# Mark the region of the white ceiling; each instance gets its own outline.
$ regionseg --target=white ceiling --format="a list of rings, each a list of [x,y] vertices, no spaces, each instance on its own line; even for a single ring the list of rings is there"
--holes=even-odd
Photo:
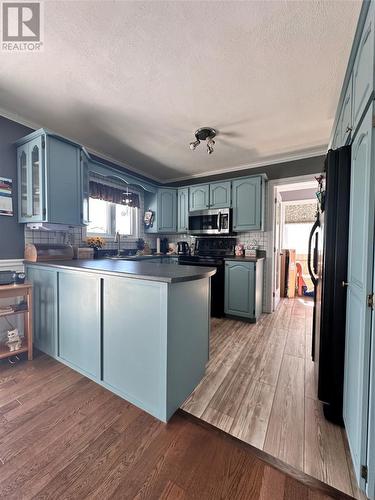
[[[0,105],[4,114],[35,126],[43,126],[77,141],[96,151],[157,179],[165,181],[321,154],[327,145],[361,5],[360,1],[107,1],[45,1],[45,30],[43,53],[9,54],[0,51]],[[187,148],[195,130],[203,125],[219,129],[214,155],[208,156],[203,146],[192,152]]]

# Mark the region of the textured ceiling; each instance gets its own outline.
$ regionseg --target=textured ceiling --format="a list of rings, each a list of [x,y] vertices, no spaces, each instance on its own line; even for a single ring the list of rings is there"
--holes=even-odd
[[[144,173],[165,181],[321,153],[327,144],[361,5],[359,1],[128,1],[59,1],[45,1],[45,25],[44,52],[37,54],[0,54],[0,106],[5,115],[16,117],[26,123],[49,128]],[[219,129],[214,155],[208,156],[203,146],[192,152],[188,147],[195,129],[206,125]]]

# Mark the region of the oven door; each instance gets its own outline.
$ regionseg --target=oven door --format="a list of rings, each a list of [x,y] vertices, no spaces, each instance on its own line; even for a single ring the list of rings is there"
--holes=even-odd
[[[221,210],[209,210],[190,212],[189,215],[189,234],[229,234],[230,230],[230,209],[223,209]]]

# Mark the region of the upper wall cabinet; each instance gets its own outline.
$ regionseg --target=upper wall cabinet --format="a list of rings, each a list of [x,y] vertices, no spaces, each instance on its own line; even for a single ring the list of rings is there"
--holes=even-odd
[[[372,1],[370,6],[356,56],[353,69],[353,128],[356,129],[358,125],[367,104],[373,91],[374,85],[374,4]]]
[[[189,206],[190,211],[203,210],[209,208],[229,208],[231,205],[231,181],[225,181],[223,182],[215,182],[208,184],[192,186],[190,187]]]
[[[210,183],[209,188],[210,195],[209,202],[210,208],[226,208],[231,207],[231,184],[230,180],[225,182],[220,182]]]
[[[250,231],[263,230],[263,215],[264,193],[264,181],[261,176],[256,176],[252,177],[242,178],[233,181],[232,184],[233,210],[233,230],[238,232],[245,231]]]
[[[80,147],[61,139],[47,134],[42,131],[38,131],[18,141],[17,155],[18,177],[20,186],[19,193],[19,221],[24,223],[33,222],[46,222],[59,224],[80,225],[84,223],[83,203],[82,198],[83,188],[82,184],[84,181],[80,153]]]
[[[179,233],[183,233],[187,231],[188,227],[188,223],[189,201],[189,188],[179,188],[177,192],[177,206],[178,204],[177,213],[177,230]]]
[[[209,202],[210,188],[208,184],[201,185],[191,186],[189,190],[189,207],[190,211],[203,210],[209,208]]]
[[[175,189],[168,189],[159,189],[157,195],[157,204],[158,220],[157,224],[158,232],[172,233],[176,232],[177,226],[177,193]]]

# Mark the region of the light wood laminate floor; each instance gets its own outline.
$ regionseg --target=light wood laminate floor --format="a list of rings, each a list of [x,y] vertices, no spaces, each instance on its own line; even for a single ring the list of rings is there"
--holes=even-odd
[[[314,500],[349,499],[349,497],[302,473],[297,474],[279,461],[180,410],[167,425],[163,423],[62,364],[43,354],[30,362],[25,361],[13,366],[0,361],[0,498],[5,500],[95,500],[117,499],[182,500]]]
[[[348,494],[360,498],[353,476],[351,460],[348,453],[345,431],[325,420],[320,403],[317,399],[314,378],[314,365],[310,358],[313,300],[297,299],[283,299],[275,313],[262,316],[256,324],[226,319],[213,319],[210,346],[210,359],[205,377],[182,407],[186,411],[306,473]]]

